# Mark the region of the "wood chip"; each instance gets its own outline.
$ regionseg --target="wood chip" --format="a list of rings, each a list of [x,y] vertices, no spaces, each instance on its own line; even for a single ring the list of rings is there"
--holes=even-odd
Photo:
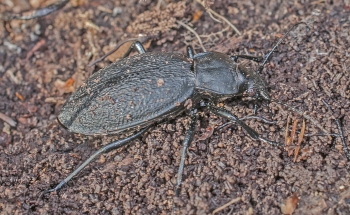
[[[8,116],[0,112],[0,119],[1,119],[13,127],[15,127],[17,124],[17,122]]]
[[[284,201],[286,202],[280,205],[281,209],[281,210],[283,214],[285,214],[292,215],[292,214],[295,210],[297,206],[299,200],[297,194],[298,193],[294,193]]]

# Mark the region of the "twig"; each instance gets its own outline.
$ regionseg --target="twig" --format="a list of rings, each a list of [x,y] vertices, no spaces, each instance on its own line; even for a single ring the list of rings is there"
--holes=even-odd
[[[212,11],[208,11],[209,14],[212,19],[217,22],[221,23],[221,21],[214,17],[212,13],[210,12]],[[210,8],[210,10],[211,10],[211,9]]]
[[[197,39],[199,42],[203,51],[206,52],[206,50],[203,45],[202,41],[200,37],[194,29],[193,29],[189,26],[182,22],[183,21],[176,20],[177,23],[184,27],[191,32],[197,37]]]
[[[215,20],[211,14],[213,14],[218,17],[224,21],[239,35],[241,35],[241,32],[228,20],[224,17],[220,15],[213,10],[209,8],[205,7],[205,6],[203,2],[199,0],[195,0],[204,7],[206,8],[207,11],[211,17],[212,18],[216,21],[218,20],[216,18]]]
[[[305,123],[305,119],[303,119],[303,122],[301,131],[298,138],[298,142],[297,146],[295,150],[294,158],[294,162],[296,162],[296,159],[298,155],[301,145],[301,143],[303,139],[305,132],[306,127]]]
[[[158,0],[156,7],[157,10],[159,11],[161,9],[161,5],[164,4],[163,0]]]
[[[15,127],[17,123],[17,122],[13,120],[13,119],[6,115],[0,112],[0,119],[1,119],[10,125],[10,126]]]
[[[221,206],[213,211],[213,215],[214,214],[226,208],[232,204],[236,203],[240,201],[241,201],[241,197],[239,197],[234,199],[233,199],[229,202],[225,204],[222,206]]]

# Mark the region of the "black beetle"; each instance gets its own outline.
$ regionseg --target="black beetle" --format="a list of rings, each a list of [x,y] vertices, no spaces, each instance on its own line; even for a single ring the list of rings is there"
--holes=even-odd
[[[262,138],[259,134],[227,110],[212,105],[219,101],[237,96],[245,95],[260,99],[271,100],[265,84],[259,75],[271,55],[286,36],[296,25],[294,25],[277,43],[273,48],[264,58],[244,55],[232,56],[216,52],[207,52],[194,55],[191,47],[187,47],[187,56],[176,53],[164,53],[158,52],[146,53],[141,43],[137,41],[130,47],[124,58],[96,72],[72,95],[68,99],[63,106],[58,118],[59,123],[72,132],[88,135],[107,135],[135,129],[136,133],[124,139],[113,142],[101,148],[65,179],[54,188],[46,191],[46,193],[58,190],[97,156],[101,154],[125,145],[146,131],[151,125],[176,116],[185,111],[190,112],[192,120],[184,140],[175,193],[178,197],[182,179],[186,150],[193,136],[195,128],[197,108],[205,107],[213,113],[235,122],[244,128],[253,139],[264,141],[276,146],[281,146],[282,144]],[[256,72],[237,63],[237,58],[244,58],[263,63]],[[139,55],[127,57],[133,48],[137,50]]]

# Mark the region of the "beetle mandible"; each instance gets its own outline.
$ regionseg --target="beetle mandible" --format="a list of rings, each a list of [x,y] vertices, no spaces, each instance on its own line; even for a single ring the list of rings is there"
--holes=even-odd
[[[154,52],[146,53],[141,43],[136,41],[131,45],[124,58],[96,72],[73,94],[67,100],[63,106],[58,118],[59,123],[72,132],[88,135],[109,135],[131,130],[136,132],[129,137],[111,143],[103,147],[96,152],[54,188],[44,192],[47,193],[58,190],[87,165],[97,156],[108,151],[122,147],[142,134],[152,125],[156,123],[178,115],[187,110],[191,116],[190,126],[184,138],[175,191],[175,195],[179,196],[180,188],[187,149],[192,139],[195,130],[197,109],[203,107],[215,114],[237,123],[254,139],[263,141],[276,146],[281,146],[282,144],[262,138],[258,133],[225,109],[216,107],[215,103],[222,100],[242,95],[269,101],[271,100],[265,83],[259,75],[272,54],[281,42],[298,23],[289,29],[264,58],[245,55],[229,56],[225,54],[216,52],[194,53],[191,47],[187,47],[187,56],[177,53],[168,53]],[[237,63],[237,58],[243,58],[262,63],[258,70],[254,71]],[[129,57],[130,51],[135,48],[139,54]]]

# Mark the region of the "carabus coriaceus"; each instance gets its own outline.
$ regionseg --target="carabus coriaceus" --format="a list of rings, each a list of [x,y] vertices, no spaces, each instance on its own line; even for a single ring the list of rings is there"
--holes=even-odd
[[[276,146],[281,146],[282,144],[262,138],[259,134],[227,110],[214,106],[216,102],[229,98],[244,95],[265,100],[271,100],[265,83],[259,75],[272,54],[285,37],[297,25],[294,25],[277,43],[269,53],[263,58],[244,55],[232,56],[216,52],[207,52],[194,55],[192,48],[187,47],[187,56],[177,53],[164,53],[160,52],[146,53],[141,43],[136,41],[129,49],[124,58],[96,72],[72,95],[68,99],[64,104],[57,120],[66,128],[72,132],[88,135],[103,135],[116,134],[124,131],[135,130],[134,134],[124,139],[116,141],[101,148],[65,179],[54,188],[46,191],[46,193],[58,190],[97,156],[101,154],[125,145],[145,132],[151,125],[176,116],[185,111],[189,112],[191,116],[190,126],[185,136],[179,168],[175,193],[178,197],[184,166],[186,151],[195,131],[197,109],[203,107],[215,114],[237,123],[244,128],[253,139],[258,139]],[[256,72],[236,62],[238,58],[244,58],[263,63]],[[138,51],[138,55],[127,57],[133,48]]]

